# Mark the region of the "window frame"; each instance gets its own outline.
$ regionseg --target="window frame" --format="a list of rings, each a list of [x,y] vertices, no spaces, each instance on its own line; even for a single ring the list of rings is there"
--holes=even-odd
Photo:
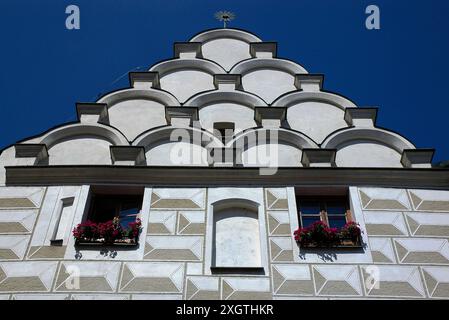
[[[328,196],[322,195],[318,196],[308,195],[306,196],[296,195],[295,198],[297,206],[297,210],[298,220],[302,228],[304,229],[303,216],[308,217],[319,217],[319,221],[324,222],[327,226],[331,227],[329,221],[329,217],[338,217],[345,216],[345,223],[354,221],[350,206],[349,197],[348,195],[334,195]],[[305,214],[301,212],[301,201],[306,201],[315,202],[319,204],[320,210],[317,214]],[[345,207],[345,211],[344,215],[334,214],[329,214],[327,208],[329,202],[339,202],[343,203]]]

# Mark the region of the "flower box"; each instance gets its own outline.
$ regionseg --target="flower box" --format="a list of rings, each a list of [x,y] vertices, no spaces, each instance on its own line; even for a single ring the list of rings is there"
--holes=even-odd
[[[357,249],[363,247],[361,234],[363,233],[355,222],[350,222],[340,229],[330,228],[322,222],[317,222],[306,228],[300,228],[294,232],[294,237],[300,247],[306,249],[342,248],[350,248]]]
[[[118,218],[114,218],[113,220],[101,223],[96,223],[91,221],[87,221],[78,225],[73,231],[73,235],[75,239],[75,246],[137,246],[140,232],[142,228],[140,219],[137,219],[135,222],[129,223],[128,228],[125,229],[121,227],[120,222]]]

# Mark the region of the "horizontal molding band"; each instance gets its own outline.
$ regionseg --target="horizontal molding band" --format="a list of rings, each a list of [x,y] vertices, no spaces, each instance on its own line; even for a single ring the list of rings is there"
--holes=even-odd
[[[225,167],[175,167],[153,166],[110,166],[99,165],[95,166],[12,166],[6,167],[6,186],[40,186],[63,185],[101,184],[176,187],[236,186],[347,186],[351,185],[389,187],[449,189],[449,169],[421,168],[331,168],[299,167],[279,168],[274,175],[260,175],[259,168]]]

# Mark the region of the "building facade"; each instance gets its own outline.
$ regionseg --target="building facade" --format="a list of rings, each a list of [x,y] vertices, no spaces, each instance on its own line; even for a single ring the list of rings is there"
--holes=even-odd
[[[95,102],[76,104],[78,122],[64,124],[5,148],[0,155],[0,299],[396,299],[428,299],[449,298],[449,170],[431,167],[433,149],[419,149],[398,133],[376,126],[377,108],[360,107],[346,97],[323,89],[323,75],[309,73],[298,63],[277,57],[276,42],[264,42],[251,32],[235,29],[215,29],[200,33],[187,42],[174,44],[174,58],[157,63],[146,72],[129,73],[130,87],[106,94]],[[300,226],[303,232],[296,239],[294,233]],[[352,225],[356,234],[346,233]]]

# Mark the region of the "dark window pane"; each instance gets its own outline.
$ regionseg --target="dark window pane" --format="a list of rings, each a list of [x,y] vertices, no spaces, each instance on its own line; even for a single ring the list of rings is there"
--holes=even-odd
[[[329,215],[345,215],[346,211],[346,206],[344,203],[340,202],[329,202],[328,201],[326,210]]]
[[[320,217],[318,216],[302,216],[302,227],[304,228],[309,226],[315,222],[320,221]]]
[[[319,214],[321,210],[320,203],[316,201],[300,201],[299,205],[301,214]]]
[[[114,199],[112,199],[108,196],[95,195],[93,198],[93,203],[92,210],[89,215],[89,220],[96,222],[103,222],[108,221],[113,219],[116,214],[118,202]]]
[[[328,216],[328,218],[329,224],[331,228],[339,228],[343,227],[346,223],[346,218],[343,216]]]

